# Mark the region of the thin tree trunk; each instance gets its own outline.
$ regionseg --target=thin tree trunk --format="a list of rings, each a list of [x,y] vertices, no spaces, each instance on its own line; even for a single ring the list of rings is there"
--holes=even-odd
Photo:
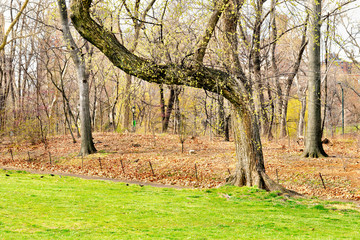
[[[217,125],[218,135],[221,135],[225,133],[225,112],[224,101],[224,97],[220,95],[218,95],[218,123]]]
[[[306,92],[305,90],[303,94],[300,98],[301,106],[301,108],[299,116],[298,128],[297,132],[297,136],[299,139],[304,137],[305,122],[306,104]]]
[[[125,98],[123,116],[123,124],[122,128],[126,130],[130,130],[130,126],[131,126],[130,122],[131,116],[130,118],[131,100],[131,89],[132,79],[131,75],[126,74],[126,80],[125,93]]]
[[[168,101],[168,102],[165,113],[163,121],[162,132],[167,132],[170,120],[170,118],[174,105],[177,92],[176,91],[176,87],[172,86],[170,86],[170,95]]]
[[[162,127],[162,131],[164,130],[164,126],[165,114],[166,106],[165,106],[164,89],[162,84],[159,85],[160,93],[160,107],[161,113]]]
[[[263,93],[264,89],[261,71],[261,51],[260,53],[261,45],[261,38],[260,40],[261,32],[261,22],[263,21],[262,16],[263,6],[264,0],[256,0],[256,9],[255,18],[256,18],[254,26],[253,35],[253,39],[252,41],[254,46],[251,53],[253,67],[254,79],[255,82],[254,87],[254,92],[253,92],[255,107],[256,114],[257,114],[260,121],[262,134],[266,134],[268,132],[269,120],[264,102],[265,102],[264,94]]]
[[[90,110],[89,97],[89,91],[88,74],[86,73],[85,62],[84,58],[83,58],[79,49],[76,45],[72,37],[69,27],[66,4],[64,0],[58,0],[59,9],[61,18],[64,37],[67,46],[70,52],[77,69],[77,73],[79,89],[80,103],[80,110],[81,132],[81,144],[80,155],[84,156],[96,152],[92,137],[91,124]]]
[[[63,109],[64,113],[65,121],[68,126],[68,128],[70,132],[73,142],[74,143],[76,143],[76,140],[73,134],[73,133],[70,121],[68,117],[67,111],[66,110],[66,106],[65,99],[63,96],[62,100],[63,98]]]
[[[327,111],[328,93],[328,79],[329,61],[329,37],[330,29],[329,18],[327,18],[327,28],[325,42],[325,70],[326,74],[324,77],[324,105],[322,122],[321,129],[321,136],[323,136],[324,132],[326,115]]]
[[[275,109],[274,100],[272,95],[271,86],[270,88],[270,83],[268,83],[267,86],[269,101],[271,111],[269,115],[269,122],[268,131],[266,135],[267,135],[268,140],[272,140],[274,137],[272,131],[274,121],[275,117]]]
[[[174,96],[175,94],[174,105],[174,112],[175,110],[174,117],[175,123],[174,125],[175,133],[179,133],[179,131],[181,131],[180,127],[182,123],[181,122],[180,104],[179,97],[180,94],[182,89],[180,88],[182,87],[175,86],[174,92],[175,90]]]
[[[230,127],[231,115],[228,115],[225,120],[225,125],[224,129],[225,141],[230,141]]]

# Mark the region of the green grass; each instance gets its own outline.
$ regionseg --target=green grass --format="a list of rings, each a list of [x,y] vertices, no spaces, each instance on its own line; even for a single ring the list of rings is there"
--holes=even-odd
[[[239,188],[227,186],[217,189],[202,190],[157,188],[104,181],[87,180],[75,178],[44,175],[44,176],[12,171],[0,171],[0,239],[190,239],[360,239],[360,214],[348,204],[326,202],[318,200],[288,199],[253,188]]]

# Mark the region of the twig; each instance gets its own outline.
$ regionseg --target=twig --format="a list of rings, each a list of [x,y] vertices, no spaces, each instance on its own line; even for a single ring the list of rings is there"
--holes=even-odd
[[[276,169],[276,170],[277,183],[279,184],[279,178],[278,173],[278,169]]]
[[[230,176],[231,174],[230,169],[228,168],[227,170],[229,174]]]
[[[343,167],[344,171],[346,171],[346,165],[347,165],[344,159],[342,159]]]
[[[9,150],[11,155],[12,161],[14,161],[13,154],[13,150],[10,148]]]
[[[148,161],[152,172],[153,176],[155,176],[154,172],[151,161]]]
[[[49,155],[50,165],[52,165],[52,161],[51,154],[52,153],[48,152]]]
[[[31,160],[30,156],[30,152],[28,150],[28,159],[29,163]]]
[[[196,162],[195,165],[195,176],[198,181],[199,179],[198,178],[197,167]]]
[[[120,160],[121,166],[124,174],[125,174],[124,165],[123,164],[123,160]]]
[[[319,175],[323,185],[324,189],[326,189],[326,187],[322,176],[320,172],[319,171]]]
[[[100,165],[100,169],[102,172],[102,167],[101,158],[98,159]]]

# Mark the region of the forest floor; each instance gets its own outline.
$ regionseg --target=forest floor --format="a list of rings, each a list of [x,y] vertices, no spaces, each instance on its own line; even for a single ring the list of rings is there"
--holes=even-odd
[[[66,173],[136,181],[189,187],[210,188],[224,184],[226,177],[235,170],[236,164],[234,142],[225,142],[222,138],[196,137],[187,139],[184,144],[184,150],[182,154],[179,136],[166,134],[145,135],[126,133],[93,133],[94,140],[98,153],[81,158],[78,154],[80,147],[80,141],[73,143],[70,136],[60,136],[48,137],[46,148],[44,143],[34,144],[27,142],[16,143],[10,139],[0,139],[0,165],[14,168]],[[314,196],[329,199],[337,199],[360,200],[360,135],[346,135],[342,137],[329,138],[330,142],[324,145],[324,149],[331,157],[315,159],[302,158],[303,144],[288,140],[268,141],[263,142],[266,172],[273,179],[288,188],[309,196]]]

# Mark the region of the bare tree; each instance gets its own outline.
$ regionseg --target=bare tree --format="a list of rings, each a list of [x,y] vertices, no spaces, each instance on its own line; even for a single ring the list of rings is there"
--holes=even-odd
[[[80,50],[77,46],[71,34],[68,21],[67,7],[66,6],[65,0],[58,0],[58,3],[61,19],[64,37],[66,45],[70,52],[77,69],[78,82],[79,86],[80,106],[81,135],[81,144],[80,155],[87,155],[96,152],[92,137],[91,124],[90,110],[89,97],[89,91],[88,74],[86,71],[86,67],[85,60]]]

